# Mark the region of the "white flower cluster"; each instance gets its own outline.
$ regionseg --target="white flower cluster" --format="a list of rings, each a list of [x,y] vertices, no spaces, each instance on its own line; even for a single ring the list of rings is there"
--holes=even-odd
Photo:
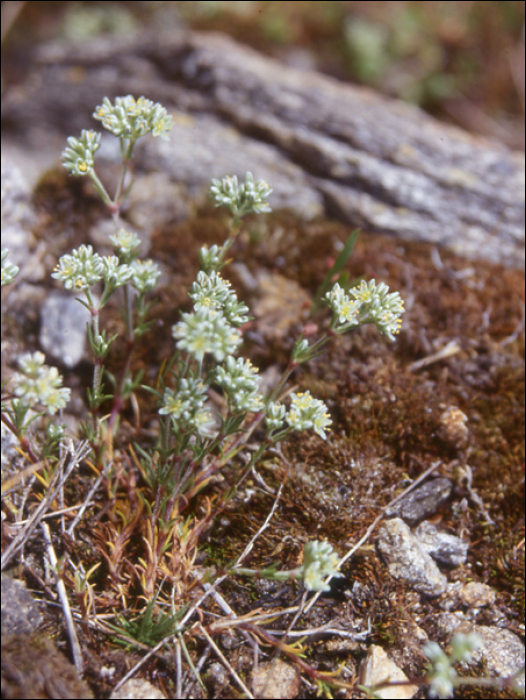
[[[255,213],[270,212],[271,210],[266,201],[273,189],[261,179],[255,183],[251,172],[247,172],[244,183],[239,184],[236,176],[227,176],[221,180],[217,179],[212,179],[212,184],[211,191],[215,198],[216,202],[216,206],[226,205],[234,216],[240,218],[251,213]]]
[[[94,166],[94,154],[99,149],[100,145],[101,134],[91,130],[82,130],[80,138],[68,137],[67,140],[68,147],[63,151],[61,157],[64,167],[71,175],[78,176],[82,176],[92,173]]]
[[[338,557],[329,543],[321,541],[312,541],[305,544],[304,555],[304,561],[302,567],[302,577],[306,588],[310,591],[326,591],[330,590],[330,586],[324,580],[329,576],[338,577],[343,575],[337,571]]]
[[[102,256],[93,252],[92,245],[82,245],[71,253],[60,258],[52,277],[61,281],[66,289],[84,290],[88,289],[102,279],[113,290],[132,280],[133,286],[140,292],[145,292],[153,289],[160,274],[158,268],[151,260],[145,261],[134,261],[129,264],[121,264],[118,256]]]
[[[286,409],[283,405],[278,402],[272,402],[267,405],[266,423],[269,431],[279,430],[283,425],[285,419],[286,413]]]
[[[92,245],[81,245],[77,250],[73,250],[71,255],[68,254],[61,257],[57,266],[51,276],[63,283],[66,289],[73,289],[82,290],[90,287],[102,279],[103,275],[104,267],[101,256],[93,252]]]
[[[213,271],[210,274],[200,271],[197,277],[197,281],[192,284],[192,291],[188,294],[194,300],[194,310],[197,311],[206,308],[222,312],[228,322],[235,326],[239,326],[248,321],[246,314],[249,308],[243,303],[238,301],[236,294],[231,288],[231,283],[225,280],[221,277],[220,273]]]
[[[313,429],[324,440],[327,436],[325,430],[332,422],[326,406],[323,401],[313,398],[309,391],[302,393],[291,393],[291,406],[288,413],[283,405],[278,402],[270,402],[267,407],[266,423],[270,431],[279,430],[286,421],[292,430],[302,431]]]
[[[210,272],[218,269],[221,265],[221,257],[222,249],[218,245],[214,244],[209,248],[203,245],[199,252],[199,259],[200,265],[205,272]]]
[[[102,256],[103,270],[103,279],[114,288],[121,287],[129,281],[132,275],[132,271],[129,265],[120,263],[118,256]]]
[[[143,294],[154,289],[161,274],[161,272],[153,261],[148,259],[149,260],[134,260],[129,265],[131,272],[131,282],[133,286],[139,293]]]
[[[404,311],[403,301],[398,292],[389,293],[389,287],[383,282],[377,285],[374,279],[368,282],[362,281],[358,287],[350,288],[346,294],[337,282],[331,291],[327,293],[325,297],[337,320],[335,330],[342,332],[352,327],[366,323],[374,323],[380,332],[391,340],[394,340],[394,335],[400,331],[401,325],[401,316]]]
[[[121,261],[129,263],[137,256],[141,243],[138,235],[134,232],[121,228],[117,234],[111,235],[109,237],[115,253]]]
[[[140,137],[150,133],[154,136],[158,136],[167,140],[167,135],[173,125],[173,120],[164,107],[142,96],[136,100],[131,94],[124,97],[116,97],[114,105],[107,97],[103,98],[103,103],[97,107],[93,115],[95,119],[101,121],[103,126],[117,136],[122,137],[134,142]]]
[[[66,289],[84,290],[94,285],[103,278],[115,287],[122,286],[131,276],[131,271],[127,265],[120,265],[117,256],[103,257],[93,251],[92,245],[81,245],[77,250],[73,250],[71,255],[63,255],[51,276],[61,281]]]
[[[64,408],[70,397],[71,390],[62,386],[63,379],[56,368],[45,365],[45,355],[40,352],[24,354],[18,361],[20,372],[13,375],[12,380],[14,387],[14,393],[20,400],[22,405],[31,407],[38,403],[46,408],[49,414],[53,415],[58,410]]]
[[[306,393],[291,394],[291,407],[287,415],[286,419],[289,426],[298,431],[304,431],[312,428],[321,438],[326,439],[325,428],[331,425],[332,421],[325,405],[323,401],[313,398],[308,390]]]
[[[222,312],[207,308],[203,308],[193,313],[186,313],[182,315],[183,320],[173,326],[172,333],[175,338],[179,340],[177,347],[186,351],[195,357],[198,362],[202,362],[205,354],[212,354],[218,362],[222,362],[227,356],[233,354],[242,341],[240,332],[229,324]]]
[[[203,436],[208,436],[210,428],[214,423],[210,412],[203,407],[206,400],[206,394],[208,387],[197,378],[182,378],[179,382],[179,389],[176,393],[169,389],[165,390],[162,408],[158,410],[161,415],[170,415],[177,425],[184,429],[195,429]]]
[[[243,411],[251,412],[255,413],[263,408],[263,402],[259,390],[257,374],[258,370],[251,364],[250,360],[246,360],[242,358],[235,359],[230,355],[223,366],[218,367],[216,374],[216,381],[225,391],[227,395],[230,408],[236,413]]]
[[[1,286],[3,286],[12,283],[14,279],[18,273],[19,269],[16,265],[10,262],[7,258],[8,252],[8,248],[1,249]]]

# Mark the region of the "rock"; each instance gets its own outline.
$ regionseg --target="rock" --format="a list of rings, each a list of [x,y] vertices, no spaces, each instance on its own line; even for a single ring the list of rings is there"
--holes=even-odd
[[[123,700],[127,699],[134,700],[144,700],[148,699],[159,700],[165,700],[165,696],[154,686],[146,679],[141,678],[139,679],[130,679],[123,684],[118,691],[112,693],[109,700]]]
[[[129,40],[97,38],[87,44],[54,44],[38,48],[35,68],[23,89],[7,90],[2,99],[2,128],[32,153],[87,128],[99,128],[90,116],[104,96],[132,94],[160,101],[174,114],[176,122],[170,142],[150,138],[137,148],[137,172],[163,172],[168,179],[184,183],[190,192],[203,190],[212,177],[237,174],[240,178],[250,169],[256,178],[267,179],[275,189],[272,207],[289,207],[308,218],[324,213],[368,230],[387,232],[407,240],[423,240],[447,247],[464,256],[499,261],[512,266],[524,266],[524,154],[441,123],[416,108],[308,70],[296,70],[219,34],[183,31],[166,37],[144,34]],[[46,145],[42,144],[41,132],[46,132]]]
[[[76,698],[81,699],[94,697],[84,681],[79,678],[76,670],[61,651],[57,649],[52,641],[40,635],[11,634],[2,636],[1,643],[2,667],[1,672],[2,698],[11,699],[65,699]]]
[[[405,673],[390,659],[385,651],[379,646],[375,645],[371,645],[360,669],[361,680],[361,684],[369,687],[373,687],[389,681],[396,682],[406,682],[408,679]],[[382,688],[375,691],[375,697],[390,699],[409,699],[413,697],[418,690],[418,686],[410,685],[405,686],[397,686]]]
[[[495,592],[489,585],[473,581],[472,581],[459,588],[459,597],[463,604],[470,608],[477,608],[494,604],[496,597]]]
[[[42,620],[38,604],[27,590],[24,582],[10,577],[2,573],[1,578],[1,631],[2,635],[13,634],[29,634],[36,631]]]
[[[525,647],[521,640],[510,630],[480,625],[473,625],[463,624],[456,630],[465,634],[473,631],[481,637],[481,645],[472,652],[471,661],[465,666],[471,666],[482,662],[488,675],[500,678],[508,678],[522,669],[522,679],[518,682],[524,690],[524,679]]]
[[[398,516],[411,525],[423,519],[434,515],[437,510],[449,497],[452,488],[452,484],[450,480],[445,478],[438,478],[426,482],[412,491],[391,508],[386,511],[386,517]]]
[[[28,260],[28,251],[33,243],[31,229],[35,222],[36,218],[31,202],[31,189],[26,179],[14,161],[10,158],[2,157],[1,162],[1,215],[2,237],[2,248],[8,248],[9,252],[8,259],[20,267]]]
[[[377,547],[386,562],[390,575],[399,580],[403,580],[416,591],[427,596],[434,597],[438,596],[445,592],[447,587],[447,579],[439,570],[432,558],[425,552],[407,525],[400,518],[395,518],[384,523],[378,532]]]
[[[300,683],[300,678],[298,670],[294,667],[278,658],[270,663],[260,664],[254,675],[253,682],[253,689],[256,697],[261,698],[295,698],[299,691]]]
[[[69,292],[54,291],[48,293],[43,301],[40,311],[41,323],[39,339],[42,348],[46,355],[70,368],[75,367],[83,357],[87,333],[87,325],[91,320],[90,312]]]
[[[414,533],[424,551],[428,553],[433,559],[442,563],[452,566],[460,566],[466,561],[469,544],[454,535],[439,531],[435,526],[428,522],[424,521],[415,529]]]

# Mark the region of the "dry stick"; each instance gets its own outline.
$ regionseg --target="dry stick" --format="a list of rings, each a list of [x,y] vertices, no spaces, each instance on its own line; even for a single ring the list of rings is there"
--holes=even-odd
[[[178,698],[182,698],[182,676],[181,653],[181,645],[180,640],[174,637],[175,666],[176,668],[176,691],[175,696]]]
[[[60,599],[66,622],[74,663],[79,674],[83,674],[83,663],[82,654],[70,608],[66,590],[64,583],[58,571],[58,562],[51,539],[48,523],[41,522],[41,527],[46,545],[46,549],[49,563],[55,574],[57,590]]]
[[[41,520],[47,509],[67,480],[72,471],[87,454],[90,449],[89,444],[85,441],[78,445],[73,455],[66,471],[60,476],[61,469],[57,468],[49,486],[47,492],[39,506],[35,510],[24,529],[20,531],[2,555],[1,560],[1,569],[3,570],[10,561],[24,544]],[[67,455],[63,455],[59,468],[66,462]]]

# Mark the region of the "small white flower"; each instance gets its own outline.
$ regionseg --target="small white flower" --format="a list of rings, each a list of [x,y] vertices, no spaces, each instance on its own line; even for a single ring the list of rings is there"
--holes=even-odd
[[[123,97],[116,97],[114,105],[107,97],[103,98],[103,103],[97,107],[93,115],[95,119],[101,121],[103,126],[117,136],[135,141],[140,137],[150,133],[154,136],[159,136],[165,140],[173,124],[173,119],[161,105],[143,97],[136,99],[131,95]]]
[[[102,257],[103,269],[103,275],[105,282],[113,288],[116,288],[122,286],[128,282],[132,275],[132,270],[128,264],[120,264],[119,258],[116,256],[108,256]]]
[[[242,340],[241,333],[230,325],[222,313],[214,310],[204,308],[194,313],[183,313],[183,320],[174,326],[172,331],[175,338],[179,340],[177,347],[188,352],[201,363],[206,353],[214,355],[216,361],[221,362],[227,356],[235,352]]]
[[[339,324],[344,324],[349,323],[357,325],[360,321],[358,316],[361,304],[359,301],[351,300],[337,282],[331,291],[325,297],[329,305],[337,317]]]
[[[134,232],[121,228],[117,234],[109,236],[111,242],[115,253],[123,262],[130,262],[137,254],[141,244],[141,242],[137,234]]]
[[[332,421],[325,405],[322,400],[314,399],[307,390],[305,393],[291,394],[291,407],[286,419],[290,427],[299,431],[304,431],[313,428],[322,439],[326,439],[325,428],[331,425]]]
[[[71,255],[65,255],[60,258],[58,264],[51,276],[63,283],[66,289],[84,290],[90,287],[102,279],[105,267],[102,258],[96,253],[94,253],[91,245],[82,245],[77,249],[72,251]]]
[[[330,590],[330,586],[324,580],[329,576],[338,577],[343,575],[337,571],[337,566],[339,562],[338,557],[329,543],[320,541],[312,541],[305,544],[304,555],[304,562],[302,566],[302,576],[306,589],[312,591],[325,591]]]
[[[391,341],[395,340],[394,336],[399,332],[402,324],[401,316],[404,312],[404,303],[398,292],[389,293],[389,287],[383,282],[377,285],[374,279],[367,283],[362,280],[359,286],[350,289],[349,293],[360,305],[360,323],[373,322],[381,333],[388,337]]]
[[[211,191],[216,201],[216,206],[224,205],[228,206],[232,214],[239,218],[247,214],[253,213],[270,212],[271,210],[266,201],[272,190],[270,186],[262,180],[255,182],[251,173],[247,171],[244,184],[238,184],[237,175],[232,177],[228,176],[221,180],[213,179],[212,182]]]
[[[151,260],[134,260],[129,266],[132,272],[132,285],[139,293],[145,293],[154,289],[161,274],[161,273],[157,265]]]
[[[278,402],[270,402],[267,408],[267,413],[266,420],[267,426],[270,431],[279,430],[283,425],[284,419],[285,421],[286,410],[285,406],[284,406]]]
[[[216,382],[225,389],[230,407],[235,411],[240,411],[257,412],[264,406],[259,391],[258,378],[257,376],[258,370],[251,364],[250,360],[246,360],[242,358],[235,359],[230,356],[226,358],[225,365],[217,368],[216,375]]]
[[[58,410],[64,408],[70,397],[71,390],[62,386],[63,380],[56,367],[50,367],[44,364],[45,356],[40,352],[24,354],[18,361],[20,372],[13,375],[12,380],[14,387],[14,393],[24,406],[33,407],[36,403],[46,407],[49,414],[53,415]]]
[[[209,250],[207,246],[204,246],[200,249],[199,258],[200,265],[204,271],[209,272],[217,269],[221,262],[221,249],[214,243]]]
[[[71,174],[75,176],[83,176],[88,174],[93,170],[94,164],[94,154],[99,149],[100,145],[101,134],[91,130],[82,130],[80,138],[69,137],[67,140],[68,146],[63,152],[61,157],[65,169]]]
[[[213,271],[208,274],[201,270],[198,274],[197,281],[192,284],[192,291],[188,294],[194,301],[194,310],[198,311],[205,308],[214,310],[221,311],[229,323],[236,326],[239,326],[248,321],[246,314],[248,307],[243,303],[239,302],[234,291],[230,289],[231,285],[229,281],[225,280],[221,277],[220,273]]]
[[[8,248],[3,248],[1,251],[1,286],[3,286],[12,283],[14,279],[18,273],[19,269],[16,265],[10,262],[7,258],[8,252]]]

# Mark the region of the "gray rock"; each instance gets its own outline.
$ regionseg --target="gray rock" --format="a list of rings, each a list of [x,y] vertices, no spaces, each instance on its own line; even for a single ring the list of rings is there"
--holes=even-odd
[[[13,634],[29,634],[35,631],[41,623],[42,619],[38,604],[33,598],[22,581],[10,577],[2,573],[1,578],[1,631],[2,635]]]
[[[416,529],[414,533],[424,551],[425,551],[435,560],[448,565],[455,566],[459,566],[466,561],[469,544],[463,541],[458,537],[449,533],[441,532],[431,523],[424,521]]]
[[[9,248],[8,260],[20,267],[28,258],[28,251],[32,244],[31,226],[35,223],[35,214],[30,200],[31,196],[31,188],[20,170],[11,158],[1,157],[1,210],[2,248]]]
[[[41,324],[39,340],[43,350],[46,354],[70,368],[75,367],[81,360],[84,352],[87,330],[86,324],[90,322],[90,314],[86,308],[82,306],[76,298],[67,292],[54,291],[49,293],[44,300],[40,311],[41,319]]]
[[[481,638],[481,645],[473,651],[470,662],[466,666],[483,662],[489,676],[494,676],[500,678],[507,678],[518,672],[522,668],[522,673],[519,677],[519,685],[524,690],[524,678],[525,648],[523,643],[514,633],[507,629],[478,625],[472,625],[468,628],[466,624],[457,629],[463,633],[476,632]]]
[[[394,506],[386,511],[386,517],[398,516],[411,525],[417,522],[433,515],[437,510],[449,497],[452,487],[451,481],[445,478],[438,478],[425,483],[408,494],[399,502]]]
[[[524,154],[441,123],[416,108],[311,71],[298,71],[219,34],[183,31],[165,36],[144,34],[131,40],[95,39],[84,45],[52,44],[38,49],[35,68],[23,91],[6,92],[1,102],[4,127],[30,150],[42,149],[42,131],[48,143],[96,126],[90,116],[104,95],[142,94],[165,105],[177,119],[171,143],[149,138],[137,151],[137,172],[161,171],[174,180],[200,190],[208,187],[211,176],[243,175],[250,169],[256,178],[267,178],[276,193],[271,206],[288,206],[308,218],[322,211],[355,226],[388,233],[407,240],[421,240],[448,247],[463,256],[522,266],[524,262]],[[83,71],[84,80],[72,80],[72,66]]]
[[[415,590],[427,596],[436,597],[445,592],[447,587],[447,579],[439,570],[432,558],[424,550],[408,526],[399,517],[384,522],[378,533],[377,546],[387,565],[389,573],[398,580],[403,580]]]

